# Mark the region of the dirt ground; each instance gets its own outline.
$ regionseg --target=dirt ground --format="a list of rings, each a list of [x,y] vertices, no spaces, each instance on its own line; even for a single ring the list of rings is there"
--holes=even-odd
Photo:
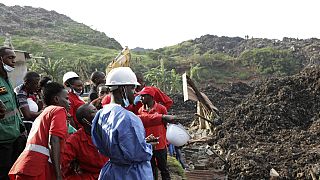
[[[320,127],[320,67],[308,67],[298,74],[293,76],[280,78],[274,77],[249,84],[239,83],[233,83],[223,89],[212,87],[201,89],[212,101],[219,110],[223,124],[215,128],[214,133],[206,143],[212,146],[217,145],[221,146],[224,152],[231,151],[229,160],[230,166],[227,171],[230,179],[270,179],[270,170],[273,169],[279,174],[279,179],[312,179],[312,176],[319,177],[320,173],[320,147],[319,143]],[[178,115],[183,121],[179,121],[186,126],[190,126],[190,124],[194,118],[196,104],[192,102],[183,103],[183,95],[173,95],[172,97],[175,103],[170,113]]]

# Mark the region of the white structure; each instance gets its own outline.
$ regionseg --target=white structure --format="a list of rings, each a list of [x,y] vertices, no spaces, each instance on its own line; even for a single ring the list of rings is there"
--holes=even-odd
[[[9,79],[13,87],[14,88],[23,83],[23,79],[25,75],[27,72],[27,64],[26,60],[31,58],[29,53],[28,53],[24,51],[14,50],[16,55],[16,59],[15,68],[13,72],[8,73]]]

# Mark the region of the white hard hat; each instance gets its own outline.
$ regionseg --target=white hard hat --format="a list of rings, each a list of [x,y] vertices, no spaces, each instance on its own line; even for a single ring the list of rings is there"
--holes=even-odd
[[[75,72],[70,71],[70,72],[65,73],[63,76],[63,83],[64,83],[68,80],[72,78],[79,77]]]
[[[38,112],[38,107],[37,103],[30,98],[27,98],[27,102],[29,107],[29,110],[32,112]]]
[[[175,146],[181,146],[185,144],[189,141],[190,137],[189,133],[185,130],[183,126],[179,124],[180,125],[173,124],[169,124],[167,128],[166,137],[169,143],[173,144]]]
[[[131,69],[130,67],[120,67],[112,69],[107,75],[106,80],[106,85],[109,86],[127,85],[140,85],[137,81],[136,75],[135,74]]]

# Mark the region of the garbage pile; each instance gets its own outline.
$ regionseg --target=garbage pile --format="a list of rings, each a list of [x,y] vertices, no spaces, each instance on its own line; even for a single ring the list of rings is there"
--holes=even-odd
[[[231,151],[229,159],[230,166],[228,169],[228,176],[232,179],[266,179],[270,178],[270,170],[274,171],[278,174],[280,179],[312,179],[311,176],[320,176],[320,140],[320,67],[308,67],[299,74],[293,76],[281,78],[271,78],[263,81],[256,86],[253,92],[244,99],[238,105],[228,109],[224,114],[224,123],[220,126],[216,128],[215,133],[209,143],[210,146],[219,145],[226,152]]]
[[[253,91],[253,87],[241,82],[233,83],[223,89],[217,88],[213,86],[208,86],[205,88],[199,90],[204,93],[205,93],[212,102],[219,110],[220,114],[219,114],[223,119],[224,113],[227,109],[233,108],[237,105],[241,103],[241,102],[247,95]],[[184,102],[182,94],[171,94],[169,97],[173,99],[174,103],[169,113],[169,114],[173,114],[178,116],[179,122],[185,126],[189,126],[196,117],[194,115],[197,111],[197,103],[193,101],[187,100],[189,101]]]

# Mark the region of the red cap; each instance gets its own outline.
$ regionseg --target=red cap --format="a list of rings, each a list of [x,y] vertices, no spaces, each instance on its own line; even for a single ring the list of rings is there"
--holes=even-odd
[[[143,95],[147,94],[153,97],[155,96],[155,92],[152,87],[144,87],[141,91],[136,94]]]

